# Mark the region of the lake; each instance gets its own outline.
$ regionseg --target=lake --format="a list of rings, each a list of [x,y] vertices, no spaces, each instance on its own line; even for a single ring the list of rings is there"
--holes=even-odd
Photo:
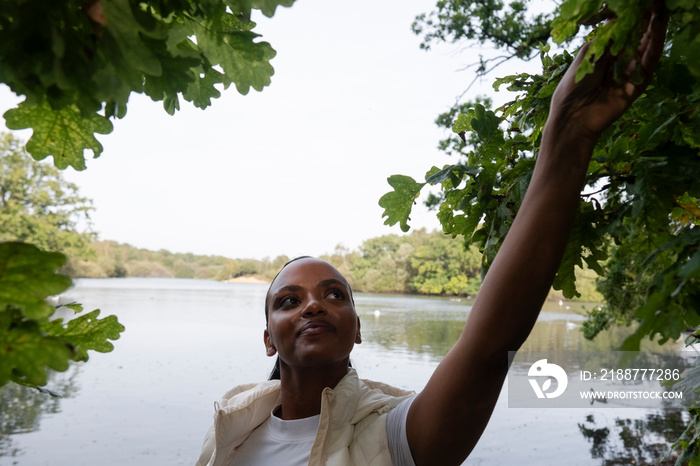
[[[263,306],[267,285],[222,283],[202,280],[129,278],[125,279],[80,279],[60,300],[83,302],[87,311],[100,308],[103,316],[115,314],[127,329],[111,354],[90,353],[90,362],[72,365],[67,372],[53,374],[47,387],[64,397],[53,398],[30,389],[10,385],[0,390],[0,465],[40,466],[85,465],[192,465],[198,456],[204,435],[212,420],[214,403],[224,392],[238,384],[266,379],[274,361],[265,356],[262,334],[265,324]],[[490,423],[466,465],[555,465],[565,461],[568,466],[638,463],[650,448],[659,448],[676,438],[682,411],[665,416],[650,410],[610,409],[509,409],[504,387]],[[352,363],[361,376],[419,392],[438,363],[460,334],[472,303],[464,299],[356,293],[355,300],[362,324],[363,343],[353,350]],[[579,329],[582,321],[580,304],[548,302],[522,351],[602,351],[614,349],[630,330],[616,329],[591,342],[584,340]],[[625,448],[619,434],[644,438],[650,447]],[[665,350],[683,349],[682,341],[663,346]],[[603,463],[615,457],[620,463]]]

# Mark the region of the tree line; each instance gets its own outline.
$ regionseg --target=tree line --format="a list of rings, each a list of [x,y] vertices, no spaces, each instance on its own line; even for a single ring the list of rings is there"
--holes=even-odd
[[[357,291],[412,293],[447,295],[475,295],[481,282],[480,273],[481,255],[475,247],[465,249],[463,245],[438,231],[429,232],[422,228],[407,235],[390,234],[365,240],[355,252],[340,245],[331,253],[320,257],[336,266],[348,279],[352,287]],[[221,281],[250,276],[269,282],[290,258],[284,254],[271,259],[235,259],[222,256],[175,253],[165,250],[152,251],[113,241],[95,241],[88,245],[89,250],[70,259],[63,272],[74,278],[139,277],[184,278],[208,279]]]
[[[135,277],[204,279],[221,281],[246,276],[253,276],[263,280],[270,280],[281,266],[289,260],[286,256],[279,256],[273,260],[266,258],[261,260],[253,259],[234,259],[216,255],[198,255],[191,253],[174,253],[164,249],[154,251],[112,241],[95,241],[89,245],[90,249],[86,257],[69,261],[63,272],[74,278],[112,278]]]
[[[34,162],[22,147],[22,143],[10,134],[0,135],[0,220],[2,227],[0,241],[22,241],[35,244],[42,250],[63,252],[69,259],[60,271],[73,278],[144,277],[207,279],[220,281],[252,276],[262,281],[270,281],[290,258],[285,255],[260,259],[174,253],[163,249],[153,251],[111,241],[97,241],[95,233],[85,229],[93,208],[90,200],[80,195],[77,186],[65,180],[59,170],[48,164]],[[407,235],[389,234],[365,240],[356,251],[338,245],[332,253],[321,256],[347,277],[354,290],[372,292],[414,293],[432,295],[474,296],[481,285],[482,255],[476,245],[466,245],[462,236],[455,239],[441,232],[422,229]],[[578,284],[583,290],[581,300],[598,301],[600,296],[595,290],[595,273],[589,270],[581,270]]]
[[[354,291],[457,296],[475,296],[481,283],[481,254],[475,246],[466,247],[441,232],[419,229],[408,235],[389,234],[369,239],[363,242],[357,250],[350,250],[339,244],[332,253],[319,256],[334,265],[348,280]],[[69,260],[63,272],[74,278],[143,277],[203,279],[223,281],[244,277],[252,277],[260,281],[271,281],[284,264],[291,259],[285,255],[264,259],[242,258],[235,259],[222,256],[171,252],[164,249],[153,251],[111,241],[95,241],[89,245],[90,251],[82,258]],[[584,269],[581,273],[582,301],[598,301],[600,296],[595,290],[596,274]]]

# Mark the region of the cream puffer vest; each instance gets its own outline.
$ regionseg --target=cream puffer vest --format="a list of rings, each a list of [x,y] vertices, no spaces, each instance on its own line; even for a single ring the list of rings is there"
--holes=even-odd
[[[323,390],[319,426],[309,461],[309,466],[347,466],[351,465],[374,466],[392,466],[386,435],[386,414],[412,393],[380,383],[359,379],[355,370],[351,369],[334,389],[328,388]],[[228,392],[216,407],[213,426],[206,435],[202,452],[196,466],[229,466],[234,459],[237,449],[246,439],[254,429],[263,423],[280,403],[280,381],[268,381],[262,383],[239,386]]]

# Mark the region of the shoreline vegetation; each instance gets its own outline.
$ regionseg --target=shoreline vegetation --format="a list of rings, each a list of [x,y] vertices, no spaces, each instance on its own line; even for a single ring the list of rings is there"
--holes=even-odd
[[[236,283],[257,284],[270,284],[271,280],[266,277],[262,277],[258,275],[252,275],[248,276],[243,276],[227,279],[223,282],[230,283]]]
[[[357,250],[352,251],[339,244],[332,253],[319,256],[338,269],[348,280],[354,291],[468,297],[475,297],[481,283],[481,254],[474,245],[465,248],[464,242],[437,231],[429,232],[421,228],[407,235],[385,235],[365,240]],[[153,251],[111,241],[95,241],[90,245],[89,253],[80,258],[71,257],[62,272],[74,278],[106,278],[139,277],[207,279],[235,283],[270,283],[278,271],[290,258],[284,255],[271,259],[235,259],[222,256],[198,255],[190,253],[173,253],[164,249]],[[597,275],[591,269],[577,270],[577,286],[581,294],[580,301],[599,302],[603,298],[595,289]],[[549,299],[562,299],[561,292],[551,290]]]

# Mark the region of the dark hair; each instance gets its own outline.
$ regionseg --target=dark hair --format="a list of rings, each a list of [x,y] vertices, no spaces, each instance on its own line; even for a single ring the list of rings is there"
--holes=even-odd
[[[275,281],[279,275],[289,264],[302,259],[316,259],[311,256],[299,256],[292,259],[283,265],[271,282],[265,297],[265,309],[266,327],[269,319],[269,294]],[[275,363],[268,380],[279,380],[281,376],[280,369],[280,359],[278,354]],[[351,288],[345,277],[340,274],[348,290],[351,300],[354,306],[354,300]],[[352,367],[351,363],[349,361],[349,367]]]

